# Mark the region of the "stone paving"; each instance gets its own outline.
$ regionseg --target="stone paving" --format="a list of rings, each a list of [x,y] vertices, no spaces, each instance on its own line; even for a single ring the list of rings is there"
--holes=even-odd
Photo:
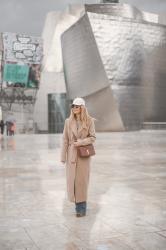
[[[96,150],[97,154],[92,160],[87,216],[80,218],[75,217],[74,205],[66,200],[66,189],[65,170],[59,161],[61,135],[16,135],[13,137],[5,137],[1,139],[0,144],[0,250],[122,250],[166,250],[166,244],[166,134],[166,130],[154,131],[147,131],[116,133],[97,133]]]

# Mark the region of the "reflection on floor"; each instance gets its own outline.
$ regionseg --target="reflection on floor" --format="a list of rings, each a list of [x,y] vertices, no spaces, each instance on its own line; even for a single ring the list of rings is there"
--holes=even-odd
[[[17,135],[14,137],[5,137],[1,139],[0,146],[0,250],[74,250],[78,249],[83,250],[143,250],[166,250],[166,152],[166,131],[140,131],[142,132],[107,133],[97,134],[97,138],[96,147],[97,155],[93,158],[92,163],[87,216],[82,218],[75,218],[74,206],[66,200],[65,168],[59,163],[60,143],[61,135]]]

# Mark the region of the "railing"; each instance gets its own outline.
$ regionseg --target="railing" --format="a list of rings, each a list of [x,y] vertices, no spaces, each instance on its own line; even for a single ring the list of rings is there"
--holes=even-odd
[[[143,129],[166,129],[166,122],[144,122],[143,125]]]

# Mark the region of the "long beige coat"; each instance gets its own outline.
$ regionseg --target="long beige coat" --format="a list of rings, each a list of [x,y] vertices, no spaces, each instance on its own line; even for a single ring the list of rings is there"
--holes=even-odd
[[[95,120],[91,119],[88,129],[87,129],[80,127],[77,132],[77,128],[76,121],[73,121],[70,125],[69,123],[69,119],[66,119],[64,127],[63,136],[61,155],[61,161],[66,162],[66,169],[67,185],[67,189],[68,197],[71,202],[82,202],[87,200],[87,195],[89,179],[90,165],[90,159],[91,157],[86,158],[82,158],[78,156],[77,152],[77,148],[73,145],[74,140],[75,142],[75,137],[79,139],[79,145],[87,145],[91,143],[94,143],[95,139],[95,130],[94,121]]]

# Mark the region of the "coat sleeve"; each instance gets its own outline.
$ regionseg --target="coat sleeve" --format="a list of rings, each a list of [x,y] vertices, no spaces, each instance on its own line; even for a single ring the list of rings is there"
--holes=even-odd
[[[67,121],[66,119],[64,126],[63,134],[62,139],[61,155],[61,162],[66,162],[66,156],[69,143],[68,133],[67,126]]]
[[[95,132],[95,128],[94,119],[92,119],[90,125],[89,129],[89,133],[88,137],[87,137],[83,139],[78,139],[79,145],[79,146],[91,144],[95,142],[96,137]]]

